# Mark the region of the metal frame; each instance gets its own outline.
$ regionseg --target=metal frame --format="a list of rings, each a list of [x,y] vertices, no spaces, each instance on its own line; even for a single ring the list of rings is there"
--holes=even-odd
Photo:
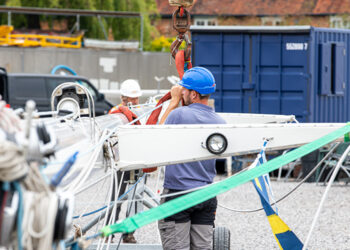
[[[294,115],[276,115],[262,114],[240,113],[222,113],[218,112],[217,114],[221,116],[227,123],[228,124],[258,124],[279,123],[283,123],[294,122],[298,123]]]
[[[286,122],[295,121],[294,116],[284,116],[240,114],[220,114],[227,119],[239,123],[243,121],[250,121],[250,124],[231,124],[209,125],[173,125],[151,126],[147,125],[135,126],[127,125],[119,126],[116,133],[118,140],[118,148],[116,152],[120,159],[117,163],[118,170],[129,170],[153,166],[160,166],[180,162],[193,161],[205,159],[217,158],[218,156],[210,153],[203,145],[208,137],[214,133],[222,133],[228,140],[228,147],[225,153],[219,157],[256,152],[261,149],[262,141],[269,137],[270,141],[267,150],[295,147],[314,140],[336,129],[345,125],[341,123],[335,124],[302,124],[296,123],[282,124],[278,124],[280,122]],[[145,200],[140,201],[144,191],[157,205],[158,197],[146,186],[136,186],[134,197],[124,197],[131,202],[143,203],[143,205],[150,208],[153,204]],[[116,122],[113,118],[124,115],[117,114],[115,115],[108,115],[96,118],[97,123],[103,122],[106,127],[110,127],[112,122]],[[56,124],[64,127],[65,131],[60,130],[55,132],[68,136],[76,133],[72,126],[78,125],[73,120],[71,124]],[[107,210],[100,214],[81,230],[85,232],[93,226],[101,219],[102,214],[112,211],[112,206]],[[185,147],[178,147],[178,142],[184,142]],[[151,245],[149,249],[161,247],[158,245]],[[139,247],[143,249],[144,245],[135,245],[136,248]],[[270,123],[275,122],[276,124],[260,124],[264,122]],[[83,143],[82,147],[86,150],[86,143]],[[84,124],[86,128],[89,124]],[[94,249],[94,245],[89,249]],[[139,201],[133,201],[134,198]],[[84,123],[88,123],[87,119]]]
[[[101,26],[103,26],[101,22],[101,17],[105,17],[136,18],[140,18],[140,50],[143,51],[143,15],[138,12],[133,12],[111,11],[105,11],[97,10],[99,11],[85,10],[59,9],[51,8],[44,8],[22,7],[16,7],[0,6],[0,13],[8,13],[8,25],[11,25],[11,17],[13,13],[20,14],[28,14],[45,15],[68,16],[76,16],[77,20],[76,21],[77,30],[80,30],[80,16],[92,16],[97,17]],[[104,34],[107,39],[107,34],[104,28],[103,29]]]
[[[122,170],[128,170],[161,166],[193,161],[212,159],[218,158],[218,155],[213,155],[203,146],[208,136],[214,133],[221,133],[227,138],[228,142],[227,150],[220,157],[224,157],[255,153],[260,150],[263,140],[267,138],[271,139],[266,151],[278,150],[297,147],[317,139],[345,125],[342,123],[331,123],[318,124],[312,123],[302,124],[244,124],[234,125],[230,124],[210,125],[165,125],[159,126],[155,125],[127,126],[120,126],[117,132],[119,148],[119,160],[117,163],[117,167]],[[185,147],[179,147],[176,142],[182,142]]]

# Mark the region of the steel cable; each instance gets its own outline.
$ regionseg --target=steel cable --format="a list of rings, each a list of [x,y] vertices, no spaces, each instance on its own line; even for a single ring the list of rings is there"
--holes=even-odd
[[[309,173],[305,178],[301,181],[290,191],[284,195],[279,199],[277,201],[270,204],[272,206],[278,203],[286,198],[291,194],[297,190],[302,184],[306,182],[322,164],[325,160],[329,158],[329,157],[339,145],[341,143],[337,142],[325,156]],[[259,208],[260,209],[248,210],[242,210],[230,208],[222,205],[218,203],[218,207],[219,206],[230,211],[236,212],[247,213],[251,213],[260,211],[264,209],[263,207]]]
[[[350,146],[348,146],[345,151],[342,155],[337,164],[333,172],[329,182],[323,195],[320,203],[313,220],[306,240],[303,247],[303,250],[306,250],[313,231],[318,219],[322,209],[324,203],[328,195],[328,193],[337,175],[339,170],[346,158],[350,151]]]

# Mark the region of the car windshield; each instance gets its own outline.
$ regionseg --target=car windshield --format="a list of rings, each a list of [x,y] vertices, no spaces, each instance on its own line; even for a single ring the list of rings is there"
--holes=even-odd
[[[87,82],[83,81],[78,81],[76,82],[82,85],[88,89],[92,95],[95,100],[96,98],[96,93],[95,91]]]

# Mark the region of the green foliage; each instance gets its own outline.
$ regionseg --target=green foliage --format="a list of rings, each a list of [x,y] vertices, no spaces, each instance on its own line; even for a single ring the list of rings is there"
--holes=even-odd
[[[155,39],[151,42],[151,49],[149,50],[153,51],[170,52],[170,47],[173,40],[172,38],[166,38],[163,36],[161,36]]]
[[[176,37],[168,38],[163,37],[165,36],[161,36],[156,38],[151,42],[151,46],[149,50],[152,51],[166,52],[170,52],[170,47],[172,43],[172,42],[176,40]],[[180,49],[185,49],[185,42],[183,42],[180,47]]]
[[[149,14],[157,12],[156,4],[154,0],[114,0],[114,9],[120,11],[127,11],[140,12],[143,16],[143,40],[145,49],[148,50],[150,47],[151,34],[156,33],[156,29],[152,26],[150,21]],[[114,38],[117,40],[140,40],[141,23],[139,18],[115,18],[112,22],[112,27]]]
[[[157,37],[157,30],[151,25],[150,14],[154,16],[157,12],[157,8],[155,0],[0,0],[4,4],[8,6],[36,7],[43,8],[59,8],[116,11],[140,12],[143,16],[143,32],[144,49],[150,49],[152,37]],[[101,17],[101,22],[108,35],[113,35],[114,40],[140,40],[140,35],[141,25],[140,18],[105,18]],[[12,14],[12,24],[16,29],[25,28],[32,28],[39,29],[41,21],[47,21],[52,29],[53,20],[60,20],[64,19],[68,21],[68,28],[71,29],[74,25],[77,17],[56,16],[20,15],[18,14]],[[80,29],[85,31],[85,37],[104,39],[105,37],[98,19],[94,17],[80,17]],[[7,24],[7,14],[1,14],[1,22]]]
[[[38,7],[53,8],[57,8],[58,6],[58,0],[6,0],[5,3],[7,6],[26,7]],[[26,15],[12,14],[12,25],[17,28],[17,27],[26,28],[31,25],[33,28],[39,28],[40,26],[39,22],[40,18],[39,16],[35,15]]]

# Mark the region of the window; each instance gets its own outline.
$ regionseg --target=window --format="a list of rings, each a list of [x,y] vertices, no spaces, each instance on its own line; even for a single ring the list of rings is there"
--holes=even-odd
[[[339,28],[350,29],[350,19],[349,15],[348,17],[335,16],[331,16],[330,19],[330,27],[335,28]]]
[[[208,20],[207,23],[208,26],[216,26],[216,21],[214,20]]]
[[[194,24],[200,26],[216,26],[217,24],[217,20],[213,18],[195,18],[194,20]]]
[[[203,26],[205,25],[205,21],[201,20],[197,20],[199,21],[196,21],[196,25]]]
[[[264,26],[275,26],[282,25],[282,18],[280,17],[262,17],[261,20],[261,24]]]
[[[330,17],[330,27],[335,28],[342,28],[343,24],[343,21],[341,17]]]
[[[5,91],[6,81],[5,83],[6,78],[5,75],[0,74],[0,95],[2,100],[6,99],[4,100],[6,100],[7,96],[5,96]]]
[[[47,93],[44,79],[42,78],[30,77],[13,77],[11,83],[10,85],[9,83],[9,91],[11,94],[11,96],[17,99],[25,99],[27,100],[33,98],[38,100],[43,99],[47,99]]]

